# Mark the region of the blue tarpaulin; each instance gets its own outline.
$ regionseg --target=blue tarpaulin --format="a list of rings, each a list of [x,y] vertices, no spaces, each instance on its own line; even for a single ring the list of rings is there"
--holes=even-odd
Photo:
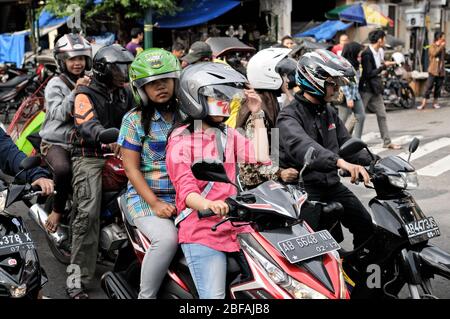
[[[114,43],[115,39],[115,34],[110,32],[107,32],[102,35],[97,35],[92,37],[95,39],[97,44],[104,45],[110,45]]]
[[[160,28],[183,28],[205,23],[222,15],[240,4],[240,1],[220,0],[199,0],[195,1],[189,0],[185,0],[179,5],[183,9],[174,16],[166,16],[154,19]]]
[[[43,10],[40,15],[38,20],[39,24],[39,28],[44,28],[53,26],[61,24],[66,22],[68,18],[69,17],[66,17],[58,18],[49,12],[45,10]]]
[[[353,23],[345,23],[341,21],[332,20],[328,20],[323,23],[306,31],[294,35],[294,37],[314,37],[318,41],[327,40],[331,40],[335,36],[338,31],[342,31],[348,29]]]
[[[25,37],[27,33],[24,32],[19,34],[0,34],[0,62],[15,62],[18,67],[22,66],[24,56],[25,48]]]

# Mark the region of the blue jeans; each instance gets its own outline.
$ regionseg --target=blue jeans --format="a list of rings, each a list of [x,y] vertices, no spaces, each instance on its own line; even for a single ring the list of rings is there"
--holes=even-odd
[[[181,244],[182,249],[198,292],[200,299],[224,299],[225,297],[227,264],[227,257],[225,253],[200,244]]]
[[[363,132],[363,128],[365,120],[365,113],[363,101],[361,99],[357,100],[354,100],[354,107],[351,109],[346,106],[339,106],[339,116],[349,132],[351,132],[353,125],[347,125],[347,121],[352,113],[352,111],[354,115],[356,120],[353,131],[353,136],[358,137],[356,138],[361,138]]]

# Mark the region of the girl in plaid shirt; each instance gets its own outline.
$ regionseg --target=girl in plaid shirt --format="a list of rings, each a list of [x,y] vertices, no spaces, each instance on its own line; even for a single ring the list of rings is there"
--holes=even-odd
[[[177,122],[178,106],[175,98],[174,91],[181,69],[178,59],[172,54],[162,49],[153,48],[142,52],[131,65],[129,73],[133,93],[138,107],[127,114],[123,119],[118,142],[121,146],[124,167],[129,181],[126,198],[128,212],[131,216],[135,225],[151,241],[151,246],[144,257],[141,270],[140,299],[156,298],[158,291],[177,248],[177,230],[171,218],[176,212],[174,203],[175,199],[175,190],[168,176],[165,162],[167,138],[173,124]]]

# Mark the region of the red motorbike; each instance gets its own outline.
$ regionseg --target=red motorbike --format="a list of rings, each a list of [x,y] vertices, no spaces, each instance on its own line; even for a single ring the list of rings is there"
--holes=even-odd
[[[269,181],[251,191],[241,191],[235,195],[225,199],[230,208],[229,216],[210,230],[215,231],[222,223],[229,222],[236,227],[251,225],[254,231],[248,233],[237,235],[241,248],[240,252],[228,254],[227,285],[227,299],[348,299],[349,295],[343,273],[339,254],[335,251],[341,248],[328,231],[313,232],[306,222],[299,217],[302,206],[307,200],[307,195],[302,187],[289,187],[274,181]],[[120,251],[113,270],[104,274],[101,280],[102,288],[110,299],[133,299],[138,297],[141,263],[151,243],[136,227],[126,211],[125,197],[121,196],[119,204],[129,241]],[[182,251],[179,249],[171,264],[157,298],[180,299],[191,299],[198,298],[198,294]],[[231,183],[227,177],[222,163],[215,161],[201,161],[193,164],[191,168],[194,175],[197,179],[210,181]],[[328,212],[342,207],[338,203],[325,204],[317,203],[318,207]],[[197,217],[206,218],[215,214],[210,211],[200,211]]]

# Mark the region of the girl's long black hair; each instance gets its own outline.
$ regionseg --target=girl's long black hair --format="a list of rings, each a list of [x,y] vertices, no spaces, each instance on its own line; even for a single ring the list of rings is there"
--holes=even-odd
[[[141,111],[141,124],[144,130],[145,136],[148,136],[150,132],[150,126],[151,122],[156,110],[163,107],[169,105],[166,109],[167,112],[171,112],[175,113],[175,121],[178,122],[179,118],[177,115],[178,106],[178,102],[176,98],[175,93],[167,103],[161,104],[155,103],[149,99],[147,105],[143,106],[141,102],[136,108],[136,110]]]

